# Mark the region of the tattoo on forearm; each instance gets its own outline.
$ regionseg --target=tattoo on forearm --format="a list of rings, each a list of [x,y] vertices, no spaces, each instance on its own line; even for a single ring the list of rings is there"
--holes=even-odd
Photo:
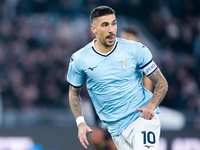
[[[72,112],[75,118],[80,117],[78,116],[82,116],[81,106],[80,101],[80,89],[82,88],[76,88],[70,85],[69,90],[69,101]]]
[[[154,73],[149,76],[149,77],[154,84],[155,84],[155,88],[153,94],[153,96],[150,102],[151,103],[155,104],[157,106],[161,103],[165,96],[168,89],[168,85],[166,80],[164,76],[162,74],[158,68]]]

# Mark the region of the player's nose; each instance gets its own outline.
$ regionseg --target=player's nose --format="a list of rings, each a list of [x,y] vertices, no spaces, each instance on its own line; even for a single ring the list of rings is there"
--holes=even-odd
[[[109,25],[109,33],[114,33],[114,27],[111,25]]]

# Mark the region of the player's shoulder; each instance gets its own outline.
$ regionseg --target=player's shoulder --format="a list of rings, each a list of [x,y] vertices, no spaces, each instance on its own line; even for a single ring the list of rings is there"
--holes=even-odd
[[[139,50],[138,46],[139,48],[140,43],[135,41],[123,39],[124,38],[118,38],[118,43],[120,48],[124,48],[122,49],[127,52],[132,54],[136,54]]]
[[[138,42],[131,40],[127,40],[122,38],[118,38],[118,43],[125,46],[125,45],[128,46],[129,46],[136,49],[137,50],[143,49],[144,48],[148,48],[146,46],[139,42]]]
[[[125,45],[129,46],[127,45],[133,46],[137,46],[138,44],[138,42],[130,40],[128,40],[121,38],[117,38],[119,44]]]
[[[73,52],[73,57],[84,57],[85,55],[89,55],[88,54],[91,50],[92,46],[92,42],[89,43],[85,46],[78,50],[74,53]]]

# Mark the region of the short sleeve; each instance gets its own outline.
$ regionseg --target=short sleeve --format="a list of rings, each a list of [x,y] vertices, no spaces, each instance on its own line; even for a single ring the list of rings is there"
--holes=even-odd
[[[157,68],[157,66],[153,60],[152,59],[152,55],[149,49],[145,46],[140,43],[138,44],[137,55],[137,60],[139,69],[143,69],[141,70],[148,76],[152,74]]]
[[[82,86],[82,85],[84,81],[84,73],[82,68],[80,67],[82,66],[81,63],[80,59],[76,58],[73,54],[72,57],[70,59],[69,68],[68,66],[67,81],[68,83],[76,87],[78,87]]]
[[[140,43],[138,43],[136,54],[137,64],[139,68],[142,68],[143,67],[152,60],[152,55],[149,49],[145,46]]]

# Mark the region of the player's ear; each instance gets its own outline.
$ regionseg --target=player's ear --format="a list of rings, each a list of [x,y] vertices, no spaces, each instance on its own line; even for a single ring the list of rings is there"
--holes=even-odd
[[[91,31],[95,34],[96,34],[96,29],[94,25],[92,23],[91,27]]]

